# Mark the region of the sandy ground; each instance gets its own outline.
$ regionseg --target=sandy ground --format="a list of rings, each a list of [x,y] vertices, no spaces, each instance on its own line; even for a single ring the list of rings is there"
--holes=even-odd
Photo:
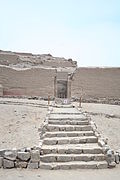
[[[34,145],[38,145],[39,139],[38,126],[39,128],[42,122],[43,122],[47,112],[47,105],[46,107],[47,102],[43,101],[22,99],[2,98],[0,98],[0,147],[1,149],[8,148],[14,148],[33,147]]]
[[[120,178],[120,165],[117,166],[117,167],[113,169],[109,169],[93,170],[87,169],[89,170],[81,170],[83,169],[77,170],[41,170],[42,169],[34,170],[24,170],[16,169],[6,170],[0,169],[0,180],[36,180],[62,180],[60,179],[65,180],[91,180],[89,179],[96,180],[114,180],[112,179],[119,180]]]
[[[108,143],[112,149],[116,150],[120,149],[120,106],[115,105],[97,104],[87,103],[83,103],[82,106],[82,111],[86,111],[91,116],[92,120],[94,120],[97,126],[99,132],[101,133],[102,137],[108,138]],[[107,115],[112,115],[112,113],[115,117],[113,118],[109,118],[105,116]]]

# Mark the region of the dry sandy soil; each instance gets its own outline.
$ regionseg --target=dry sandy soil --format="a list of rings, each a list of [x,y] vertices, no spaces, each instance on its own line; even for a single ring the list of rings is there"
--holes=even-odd
[[[0,98],[0,148],[5,148],[9,149],[10,148],[14,148],[33,147],[34,145],[38,145],[39,140],[39,136],[38,129],[43,121],[44,121],[47,111],[47,102],[45,101],[21,99],[5,98]]]
[[[82,106],[82,111],[86,111],[91,116],[92,120],[94,120],[97,126],[98,130],[102,136],[108,139],[108,144],[112,149],[116,150],[120,149],[120,106],[115,105],[97,104],[87,103],[83,103]],[[113,116],[115,117],[112,117]]]
[[[109,169],[93,170],[87,169],[89,170],[81,170],[83,169],[77,170],[51,170],[40,170],[42,169],[34,170],[30,170],[26,169],[24,170],[16,169],[6,170],[0,169],[0,180],[62,180],[60,179],[65,180],[101,180],[114,180],[112,179],[119,180],[120,178],[120,165],[117,166],[117,167],[113,169]]]

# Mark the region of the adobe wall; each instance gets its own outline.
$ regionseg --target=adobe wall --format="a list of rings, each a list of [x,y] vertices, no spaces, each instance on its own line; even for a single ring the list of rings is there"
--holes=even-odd
[[[57,72],[53,69],[46,69],[48,70],[38,68],[23,70],[18,71],[10,68],[4,67],[0,67],[0,84],[2,84],[3,88],[3,95],[6,96],[4,95],[22,96],[22,95],[27,96],[35,96],[48,97],[48,94],[52,96],[54,96],[54,77],[56,73]]]
[[[0,69],[0,84],[2,85],[0,89],[0,94],[6,96],[6,95],[21,96],[33,96],[48,97],[48,94],[53,97],[55,92],[54,87],[54,78],[56,75],[56,70],[54,69],[48,69],[38,68],[23,70],[15,70],[11,68],[1,66]],[[82,91],[83,97],[87,99],[92,98],[113,98],[120,99],[120,68],[78,68],[75,72],[73,78],[71,82],[71,97],[78,98],[81,96],[81,89]]]
[[[79,98],[81,94],[81,91],[83,91],[82,93],[84,98],[101,98],[105,97],[112,98],[120,98],[120,68],[78,68],[75,72],[72,83],[71,92],[71,96]]]

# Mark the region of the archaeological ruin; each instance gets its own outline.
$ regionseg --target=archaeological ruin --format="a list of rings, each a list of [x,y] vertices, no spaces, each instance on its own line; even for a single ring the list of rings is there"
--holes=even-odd
[[[91,101],[112,103],[119,104],[118,99],[119,101],[120,95],[120,83],[119,79],[120,75],[120,68],[101,68],[77,67],[77,62],[70,59],[66,60],[65,58],[54,57],[50,54],[41,54],[43,55],[36,54],[36,55],[29,53],[23,53],[4,51],[0,50],[0,96],[32,96],[30,97],[38,96],[46,99],[49,95],[52,98],[58,97],[61,98],[66,98],[79,99],[82,95],[83,101],[91,102]]]
[[[48,169],[53,170],[64,169],[62,170],[71,169],[96,169],[113,168],[120,162],[120,152],[114,151],[107,143],[107,138],[103,138],[99,132],[95,123],[87,112],[82,112],[81,106],[77,106],[71,103],[73,101],[92,102],[114,104],[120,105],[120,68],[100,68],[78,67],[76,60],[54,57],[50,54],[43,54],[41,55],[37,54],[13,52],[0,50],[0,96],[4,99],[7,97],[16,97],[22,99],[22,103],[25,98],[29,101],[34,99],[47,100],[48,104],[44,104],[47,110],[47,114],[40,127],[36,127],[39,134],[38,146],[8,149],[0,149],[0,168],[11,168]],[[18,117],[17,110],[14,110],[15,115]],[[13,105],[22,104],[16,101]],[[26,112],[21,118],[25,119]],[[32,108],[34,107],[34,103],[32,101]],[[25,105],[29,105],[28,101]],[[37,105],[40,109],[40,104]],[[20,121],[17,122],[17,126],[20,122]],[[5,101],[2,102],[4,105]]]

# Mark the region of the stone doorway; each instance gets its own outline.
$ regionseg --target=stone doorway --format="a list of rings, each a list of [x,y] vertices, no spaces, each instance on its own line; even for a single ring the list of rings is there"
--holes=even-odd
[[[68,84],[67,81],[62,80],[58,80],[57,83],[57,98],[67,98],[67,88],[68,90],[67,85]]]

